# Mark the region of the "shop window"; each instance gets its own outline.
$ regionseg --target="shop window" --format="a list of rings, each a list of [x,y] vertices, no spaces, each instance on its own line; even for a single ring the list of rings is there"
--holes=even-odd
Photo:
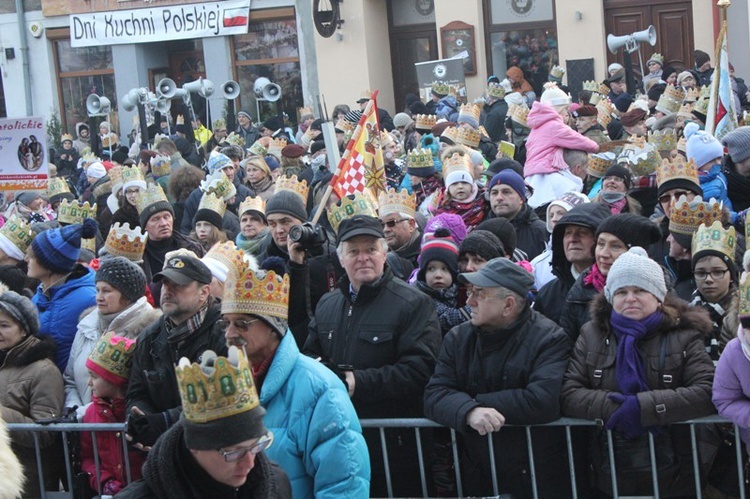
[[[234,36],[232,40],[235,71],[235,76],[241,87],[238,110],[242,109],[251,114],[255,122],[261,122],[277,114],[282,110],[287,114],[292,122],[296,122],[296,109],[303,106],[301,72],[296,22],[293,8],[252,11],[247,34]],[[255,80],[264,76],[282,88],[282,98],[274,103],[256,99],[253,88]]]

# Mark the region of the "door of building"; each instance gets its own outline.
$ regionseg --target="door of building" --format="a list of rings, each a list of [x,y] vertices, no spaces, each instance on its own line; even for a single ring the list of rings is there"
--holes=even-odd
[[[437,38],[434,26],[430,26],[426,29],[416,30],[412,28],[404,31],[399,30],[391,33],[391,52],[396,108],[394,112],[404,111],[406,94],[412,93],[419,96],[419,87],[415,63],[438,59]]]
[[[657,34],[656,46],[652,47],[646,43],[641,43],[641,48],[645,71],[645,62],[652,53],[661,53],[664,57],[665,65],[669,65],[680,71],[693,65],[693,52],[694,48],[692,6],[690,0],[604,0],[606,34],[625,35],[647,29],[651,24],[655,27]],[[622,49],[616,54],[607,51],[608,63],[616,62],[623,63]],[[637,52],[632,55],[633,68],[636,75],[641,75]]]

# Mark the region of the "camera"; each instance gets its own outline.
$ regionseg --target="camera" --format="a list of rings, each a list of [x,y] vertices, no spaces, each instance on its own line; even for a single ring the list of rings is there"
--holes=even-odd
[[[327,236],[323,228],[318,225],[315,225],[309,222],[305,222],[305,223],[291,227],[289,231],[289,239],[295,243],[299,243],[302,249],[309,251],[322,247],[327,242]]]

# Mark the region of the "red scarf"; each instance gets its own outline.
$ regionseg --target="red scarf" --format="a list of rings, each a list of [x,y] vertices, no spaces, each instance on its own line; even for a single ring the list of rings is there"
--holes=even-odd
[[[446,203],[442,202],[445,192],[443,191],[440,196],[439,208],[436,210],[435,215],[436,216],[442,213],[449,213],[456,214],[462,217],[467,229],[467,233],[474,229],[480,223],[484,220],[486,214],[487,202],[484,197],[483,193],[479,193],[473,201],[466,203],[459,202],[455,200],[451,200]]]
[[[594,287],[598,293],[602,293],[606,284],[606,276],[601,273],[596,264],[591,267],[589,274],[585,276],[583,280],[584,284]]]

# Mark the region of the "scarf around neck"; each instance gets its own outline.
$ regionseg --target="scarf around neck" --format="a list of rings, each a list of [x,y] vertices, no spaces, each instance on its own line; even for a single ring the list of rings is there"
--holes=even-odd
[[[664,319],[663,313],[659,310],[641,320],[634,320],[617,313],[613,310],[610,315],[610,323],[618,341],[616,359],[616,374],[621,394],[631,395],[650,390],[646,381],[644,363],[637,346],[638,342],[649,333],[653,331],[661,325]]]
[[[606,276],[602,274],[598,267],[596,263],[591,267],[589,274],[585,276],[583,280],[584,284],[594,287],[597,292],[602,293],[606,284]]]

